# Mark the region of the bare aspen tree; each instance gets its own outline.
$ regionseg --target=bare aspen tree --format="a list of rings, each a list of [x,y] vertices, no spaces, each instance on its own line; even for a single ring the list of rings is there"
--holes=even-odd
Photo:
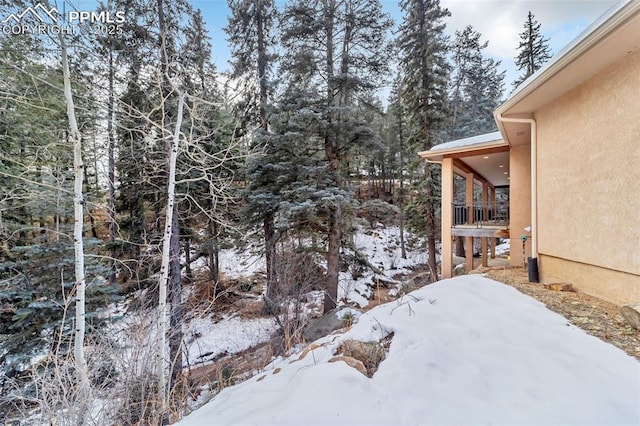
[[[86,285],[84,259],[83,232],[84,220],[84,201],[83,192],[84,166],[82,156],[81,136],[77,122],[72,90],[67,47],[62,34],[59,34],[59,38],[62,60],[64,91],[69,128],[69,139],[73,145],[74,185],[74,230],[73,234],[74,244],[75,285],[76,289],[75,306],[75,324],[74,357],[78,372],[78,378],[82,387],[88,389],[89,385],[86,359],[84,355],[85,321],[85,295]]]
[[[157,359],[159,400],[161,405],[161,414],[164,418],[168,405],[168,396],[166,380],[166,368],[168,363],[166,343],[167,323],[167,285],[169,277],[169,264],[171,259],[170,252],[171,239],[173,232],[172,226],[174,225],[173,216],[175,211],[174,206],[176,199],[175,193],[176,179],[176,165],[179,147],[180,135],[180,129],[182,124],[184,104],[186,95],[184,92],[179,98],[176,125],[174,131],[170,152],[169,163],[167,193],[166,216],[163,237],[161,268],[161,276],[159,284],[158,322]]]
[[[109,264],[109,284],[114,285],[116,281],[116,272],[115,261],[117,254],[113,245],[116,238],[116,219],[115,196],[115,150],[116,136],[114,130],[115,100],[114,88],[115,72],[115,68],[113,56],[113,51],[109,50],[109,63],[108,81],[109,87],[107,113],[108,111],[107,122],[108,146],[108,193],[109,241],[112,245]]]

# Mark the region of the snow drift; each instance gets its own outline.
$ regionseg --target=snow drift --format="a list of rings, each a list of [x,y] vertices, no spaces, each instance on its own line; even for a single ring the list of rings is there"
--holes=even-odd
[[[565,318],[546,309],[542,304],[510,287],[477,275],[469,275],[439,282],[416,291],[395,302],[379,306],[363,315],[348,332],[323,338],[316,342],[318,347],[303,357],[299,354],[273,363],[268,370],[244,383],[224,390],[209,403],[180,422],[182,426],[219,425],[374,425],[547,424],[580,425],[597,424],[640,424],[640,363],[634,358],[569,324]],[[371,379],[342,362],[328,363],[343,340],[377,341],[393,331],[394,336],[386,358]]]

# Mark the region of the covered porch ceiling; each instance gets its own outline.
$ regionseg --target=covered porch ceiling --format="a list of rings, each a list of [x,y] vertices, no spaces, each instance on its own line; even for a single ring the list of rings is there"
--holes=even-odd
[[[472,137],[449,142],[435,146],[430,150],[421,152],[418,154],[428,162],[441,163],[444,158],[453,158],[455,171],[459,174],[473,173],[476,180],[486,183],[494,187],[509,186],[509,144],[504,140],[499,131],[489,134]]]
[[[483,154],[458,158],[461,162],[469,167],[477,174],[481,176],[481,181],[483,180],[495,187],[504,186],[508,186],[510,178],[509,173],[509,154],[508,147],[506,151],[486,153]],[[456,162],[453,163],[460,169],[463,169]]]

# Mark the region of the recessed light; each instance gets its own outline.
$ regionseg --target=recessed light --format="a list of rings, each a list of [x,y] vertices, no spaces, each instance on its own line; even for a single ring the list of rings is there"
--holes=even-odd
[[[499,165],[500,168],[503,168],[505,166],[503,165]]]
[[[508,177],[506,178],[509,180],[512,178]]]
[[[482,158],[487,159],[489,158],[489,156],[485,156]]]
[[[506,175],[509,173],[507,172],[502,173],[505,175]]]

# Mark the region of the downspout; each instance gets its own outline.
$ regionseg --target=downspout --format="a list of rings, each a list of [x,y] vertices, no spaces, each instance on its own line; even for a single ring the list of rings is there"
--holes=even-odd
[[[532,234],[531,243],[531,256],[534,260],[538,257],[537,242],[537,158],[537,124],[534,118],[511,118],[503,117],[501,113],[496,113],[495,116],[496,120],[500,122],[519,123],[526,123],[530,124],[531,138],[531,236]]]

